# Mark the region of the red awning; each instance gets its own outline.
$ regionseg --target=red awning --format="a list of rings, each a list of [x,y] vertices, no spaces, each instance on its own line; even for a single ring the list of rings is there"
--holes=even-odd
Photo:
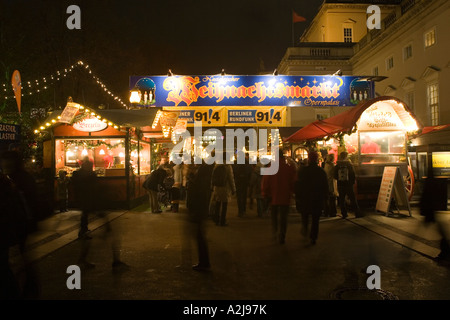
[[[284,142],[303,142],[309,140],[318,140],[330,135],[342,132],[348,132],[352,130],[363,113],[367,109],[377,102],[387,100],[394,100],[403,105],[405,114],[409,114],[410,110],[399,100],[393,97],[383,96],[363,102],[354,107],[335,116],[322,120],[317,120],[306,126],[284,140]],[[406,115],[399,115],[402,120]]]
[[[427,133],[439,131],[450,127],[450,124],[446,124],[448,125],[429,126],[423,128],[422,130],[422,134],[426,134]]]

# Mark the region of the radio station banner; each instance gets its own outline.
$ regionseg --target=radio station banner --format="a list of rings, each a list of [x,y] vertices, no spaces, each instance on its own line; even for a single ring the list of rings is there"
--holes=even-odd
[[[225,126],[225,109],[222,107],[198,107],[194,108],[178,107],[172,107],[168,108],[162,108],[166,111],[179,111],[178,119],[187,119],[187,127],[193,127],[195,121],[202,122],[202,126],[206,127],[210,126],[215,127]]]
[[[232,75],[193,75],[189,76],[130,76],[130,90],[137,88],[140,92],[141,101],[136,105],[142,107],[174,107],[183,106],[187,107],[216,106],[281,106],[298,107],[311,106],[315,107],[346,106],[355,106],[360,102],[374,97],[374,83],[361,77],[351,76],[320,76],[252,75],[248,76]]]
[[[240,126],[251,126],[268,127],[273,126],[278,127],[282,127],[286,126],[286,107],[259,107],[253,108],[245,107],[247,108],[235,107],[226,107],[227,115],[227,119],[226,126],[234,126],[232,125]]]
[[[276,127],[281,127],[286,126],[286,107],[203,107],[165,107],[164,111],[175,111],[179,112],[178,119],[185,119],[188,127],[193,127],[195,121],[201,121],[203,127],[241,126]]]

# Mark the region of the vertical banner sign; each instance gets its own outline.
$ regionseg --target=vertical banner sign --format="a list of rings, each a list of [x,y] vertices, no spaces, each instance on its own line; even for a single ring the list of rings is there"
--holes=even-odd
[[[376,205],[376,210],[382,212],[388,213],[390,208],[392,198],[394,198],[397,206],[400,210],[402,208],[408,210],[411,216],[411,212],[404,182],[398,167],[393,166],[391,167],[385,167],[384,170]]]
[[[21,113],[21,79],[20,74],[18,70],[15,70],[13,73],[11,83],[12,81],[12,86],[15,96],[18,108],[19,114]]]

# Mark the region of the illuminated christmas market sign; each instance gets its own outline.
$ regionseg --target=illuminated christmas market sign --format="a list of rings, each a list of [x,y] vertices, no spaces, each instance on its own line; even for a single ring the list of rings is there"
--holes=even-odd
[[[291,107],[314,106],[356,106],[360,101],[374,98],[374,83],[354,76],[289,76],[281,75],[275,76],[269,75],[263,76],[209,75],[203,76],[197,75],[195,76],[130,76],[130,89],[138,89],[141,101],[137,105],[143,107],[208,107],[231,106],[284,106]]]

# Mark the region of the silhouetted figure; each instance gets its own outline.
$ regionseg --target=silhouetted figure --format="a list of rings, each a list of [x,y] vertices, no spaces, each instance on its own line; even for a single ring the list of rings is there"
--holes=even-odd
[[[346,201],[346,196],[349,198],[351,205],[355,212],[355,217],[361,217],[362,215],[355,196],[354,189],[354,185],[356,180],[355,173],[353,166],[347,158],[348,153],[344,151],[340,153],[339,157],[334,170],[334,179],[337,180],[338,198],[342,216],[343,219],[347,218],[348,214],[347,206]]]
[[[215,221],[217,225],[223,226],[227,226],[226,220],[228,201],[230,200],[230,196],[236,194],[236,189],[233,174],[233,170],[231,165],[225,163],[226,157],[224,154],[224,164],[215,164],[212,174],[211,184],[213,191],[213,201],[215,201]]]
[[[337,213],[336,204],[336,198],[334,184],[334,169],[335,165],[334,160],[335,155],[333,153],[326,155],[326,162],[325,160],[324,170],[327,176],[328,186],[328,198],[325,204],[325,216],[335,217]]]
[[[441,251],[435,259],[450,262],[450,250],[449,239],[447,239],[447,231],[443,223],[436,218],[436,207],[438,203],[437,196],[440,192],[439,188],[439,184],[434,176],[433,169],[429,168],[427,177],[425,181],[423,192],[420,203],[420,211],[421,215],[425,216],[425,223],[437,222],[438,230],[442,238],[440,242],[440,247]]]
[[[1,251],[1,267],[4,272],[1,277],[6,276],[6,286],[8,291],[15,297],[17,293],[24,298],[37,298],[40,290],[39,283],[36,271],[30,262],[27,255],[25,245],[28,234],[36,230],[37,194],[35,179],[24,169],[24,164],[20,153],[16,151],[7,151],[2,154],[1,159],[1,165],[2,173],[0,181],[3,199],[0,203],[2,206],[2,228],[4,222],[8,228],[5,233],[1,232],[5,239],[2,240]],[[6,264],[8,260],[8,248],[14,245],[19,245],[19,249],[24,261],[25,271],[25,281],[22,290],[16,291],[13,278],[9,269]]]
[[[246,212],[246,204],[249,185],[250,180],[252,172],[252,167],[249,163],[248,155],[244,155],[244,151],[237,151],[237,160],[240,157],[245,157],[245,164],[238,164],[236,159],[236,163],[232,166],[233,168],[234,178],[236,189],[236,194],[238,209],[238,216],[243,217]]]
[[[26,235],[26,215],[20,204],[20,197],[17,191],[13,188],[12,183],[7,177],[6,175],[0,174],[0,201],[2,208],[0,211],[0,299],[16,299],[20,298],[20,291],[18,283],[10,267],[9,260],[9,248],[20,243]]]
[[[165,170],[164,166],[160,165],[157,169],[152,172],[151,173],[142,186],[149,192],[149,198],[150,206],[152,213],[161,213],[162,211],[158,200],[158,196],[159,186],[163,186],[164,180],[168,175],[167,171]]]
[[[179,209],[179,204],[181,196],[181,191],[180,191],[182,184],[183,177],[182,176],[182,164],[176,164],[173,168],[174,173],[173,177],[174,179],[174,183],[171,190],[172,198],[172,212],[177,213]]]
[[[294,192],[294,185],[296,178],[295,167],[287,164],[281,149],[279,151],[279,168],[277,173],[273,175],[264,175],[262,181],[262,196],[270,201],[272,224],[272,230],[274,239],[278,238],[279,244],[284,244],[287,228],[287,217],[289,212],[289,208],[292,196]]]
[[[189,200],[187,204],[189,212],[189,216],[194,225],[193,235],[196,241],[198,249],[198,256],[199,260],[198,264],[194,265],[193,269],[197,271],[206,271],[210,269],[210,262],[205,227],[205,223],[208,217],[211,192],[211,179],[214,166],[204,163],[198,166],[195,164],[189,174],[187,191]]]
[[[312,221],[310,235],[310,239],[312,244],[316,243],[318,237],[319,225],[319,220],[328,197],[328,183],[326,173],[322,168],[318,166],[318,156],[317,152],[310,152],[308,156],[308,165],[298,172],[298,180],[296,186],[296,195],[297,207],[299,208],[302,215],[302,234],[306,237],[309,223],[309,217],[311,216]]]
[[[98,196],[97,183],[97,176],[93,169],[93,163],[86,156],[82,161],[81,168],[74,172],[72,179],[75,189],[75,195],[79,206],[82,212],[81,215],[80,225],[80,229],[78,234],[78,238],[84,238],[89,239],[90,237],[87,233],[89,232],[88,225],[89,214],[94,211],[95,205],[95,197]]]
[[[261,173],[261,164],[253,165],[253,169],[250,181],[250,188],[249,186],[250,194],[250,204],[253,204],[253,199],[257,200],[256,201],[257,215],[258,217],[262,217],[264,212],[264,206],[263,199],[261,191],[262,176]]]

